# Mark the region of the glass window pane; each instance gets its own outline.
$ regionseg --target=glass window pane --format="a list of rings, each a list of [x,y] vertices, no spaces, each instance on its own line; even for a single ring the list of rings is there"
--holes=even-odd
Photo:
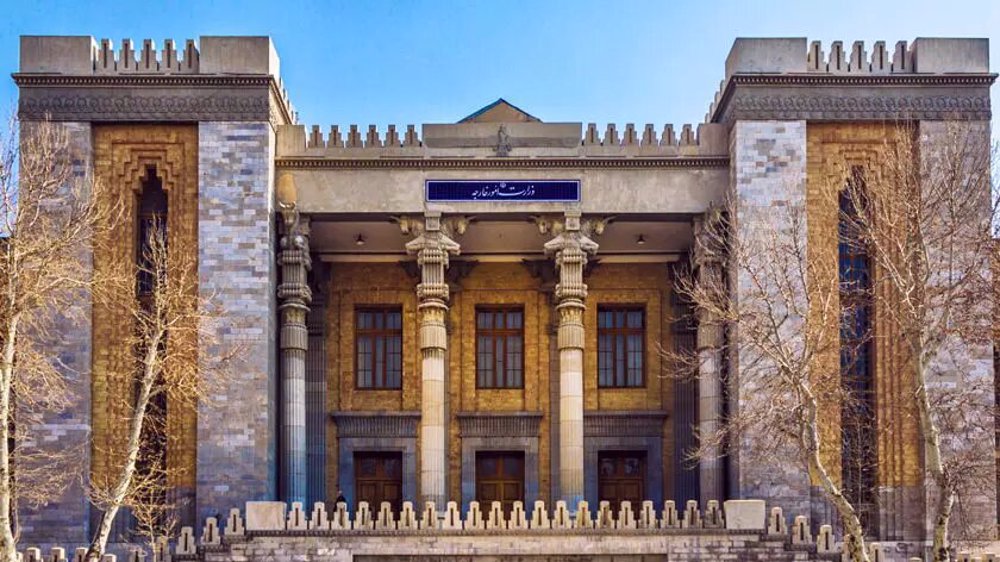
[[[519,311],[513,311],[508,313],[507,318],[507,327],[511,329],[522,329],[522,313]]]
[[[627,315],[628,316],[627,327],[630,328],[643,328],[643,311],[629,311]]]
[[[615,372],[614,385],[621,386],[625,384],[625,338],[619,335],[615,339]]]
[[[483,329],[487,329],[492,327],[492,314],[486,312],[478,311],[477,314],[477,328]]]
[[[497,337],[495,341],[496,348],[494,374],[494,378],[496,382],[496,386],[500,387],[504,387],[504,339],[501,337]]]
[[[385,367],[384,344],[384,338],[375,338],[375,357],[374,361],[375,381],[375,387],[385,387]]]

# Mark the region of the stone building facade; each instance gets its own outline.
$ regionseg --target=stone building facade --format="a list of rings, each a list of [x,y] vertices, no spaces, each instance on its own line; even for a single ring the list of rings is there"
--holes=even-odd
[[[247,346],[243,365],[210,404],[167,414],[172,433],[167,462],[185,469],[174,484],[187,525],[257,500],[361,504],[454,501],[465,513],[473,502],[617,502],[762,499],[796,513],[825,514],[815,483],[795,457],[749,462],[753,438],[741,439],[721,458],[688,459],[699,429],[710,432],[727,412],[756,397],[740,384],[739,360],[718,354],[723,335],[708,324],[694,322],[674,286],[677,267],[692,263],[708,272],[713,261],[699,252],[696,237],[705,214],[732,196],[745,223],[738,236],[757,236],[775,218],[767,209],[800,205],[809,217],[809,244],[835,258],[836,228],[812,187],[835,169],[886,142],[888,126],[916,126],[922,135],[955,123],[984,131],[982,150],[988,150],[991,75],[986,39],[922,39],[885,46],[807,44],[807,39],[737,39],[725,63],[724,79],[704,123],[679,127],[547,123],[501,99],[455,123],[377,128],[300,125],[281,81],[277,53],[268,37],[203,37],[184,46],[98,42],[89,37],[25,36],[21,41],[19,116],[23,124],[48,118],[71,133],[75,161],[99,180],[142,196],[153,176],[166,194],[171,247],[196,257],[199,290],[223,311],[228,328],[221,338]],[[88,536],[87,479],[99,478],[116,430],[107,423],[111,389],[101,375],[103,362],[116,360],[116,323],[97,307],[85,325],[68,326],[58,354],[84,376],[71,379],[74,403],[48,421],[46,446],[87,449],[87,474],[55,501],[22,517],[24,537],[39,542],[83,542]],[[885,358],[872,370],[880,425],[897,424],[879,449],[877,538],[920,543],[928,538],[926,480],[916,427],[898,390],[903,370]],[[676,379],[663,350],[696,349],[704,356],[697,384]],[[993,378],[989,350],[969,350],[980,376]],[[968,516],[995,525],[995,502],[983,501]],[[195,360],[210,374],[218,351],[206,342]],[[134,252],[135,234],[122,233],[119,252]]]

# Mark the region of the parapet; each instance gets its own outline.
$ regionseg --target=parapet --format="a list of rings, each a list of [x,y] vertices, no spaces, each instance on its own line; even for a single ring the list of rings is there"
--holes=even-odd
[[[454,501],[440,507],[429,501],[420,508],[407,501],[397,513],[385,502],[376,508],[362,501],[352,514],[342,502],[328,512],[323,502],[317,502],[310,511],[297,501],[290,508],[283,502],[248,502],[244,513],[236,507],[223,517],[208,517],[200,530],[184,526],[172,541],[161,535],[153,544],[151,556],[142,547],[130,550],[127,562],[224,559],[236,547],[264,559],[274,547],[288,556],[304,555],[311,544],[308,537],[321,537],[340,552],[367,551],[385,547],[377,542],[390,537],[397,549],[420,548],[423,555],[454,554],[455,544],[442,546],[439,542],[471,537],[492,537],[495,542],[475,544],[481,554],[487,544],[500,545],[501,551],[518,554],[517,542],[547,540],[549,548],[578,537],[615,537],[615,541],[593,541],[594,552],[615,552],[612,542],[624,552],[634,553],[628,537],[657,542],[656,549],[679,549],[686,553],[715,554],[726,552],[730,557],[749,560],[784,559],[794,552],[796,560],[831,560],[846,552],[850,541],[838,539],[831,525],[820,525],[816,530],[807,516],[795,516],[790,524],[779,506],[767,513],[764,500],[709,501],[703,509],[693,500],[680,507],[672,500],[656,506],[651,500],[634,505],[627,501],[614,508],[606,501],[592,507],[582,500],[571,512],[566,503],[558,500],[551,512],[542,500],[529,507],[517,500],[508,514],[497,501],[488,506],[472,501],[464,513]],[[67,550],[56,546],[47,557],[37,548],[28,548],[22,555],[25,562],[67,562]],[[872,561],[886,560],[886,548],[878,543],[867,543],[867,551]],[[84,562],[85,548],[76,548],[72,562]],[[115,555],[106,555],[102,562],[116,562]],[[259,547],[250,543],[258,539],[267,542]],[[674,540],[657,541],[657,537],[678,537]]]
[[[280,65],[278,57],[270,38],[265,36],[202,36],[197,43],[192,39],[187,39],[181,48],[173,39],[166,39],[161,50],[152,39],[143,39],[141,48],[137,49],[132,39],[123,39],[117,50],[110,39],[102,39],[99,43],[91,36],[21,36],[19,73],[69,74],[74,75],[103,74],[226,74],[279,76]]]
[[[967,38],[918,38],[911,43],[898,40],[890,50],[885,41],[876,41],[869,50],[863,41],[854,41],[848,49],[841,40],[826,44],[799,38],[737,38],[726,60],[725,76],[706,117],[707,122],[730,122],[741,119],[879,121],[890,120],[991,119],[989,87],[997,76],[989,73],[989,39]]]
[[[613,122],[600,129],[596,123],[589,123],[584,130],[581,123],[508,123],[424,124],[419,134],[416,125],[401,127],[390,125],[382,132],[375,124],[363,129],[354,123],[345,128],[334,124],[325,131],[315,124],[308,131],[304,125],[292,125],[278,128],[278,156],[325,158],[436,157],[453,155],[491,157],[498,156],[525,157],[546,156],[569,157],[725,157],[728,153],[728,136],[724,127],[716,124],[683,125],[678,132],[671,123],[660,127],[650,123],[640,129],[630,122],[621,129]]]
[[[807,38],[736,38],[726,61],[726,78],[739,74],[780,74],[814,72],[837,74],[907,74],[989,73],[989,39],[971,38],[917,38],[909,47],[906,41],[897,41],[890,54],[885,41],[875,41],[869,54],[863,41],[853,41],[849,52],[842,41],[834,41],[825,49],[821,41],[813,41],[807,45]]]
[[[19,115],[27,120],[47,118],[58,121],[260,121],[295,122],[296,116],[280,77],[280,63],[271,38],[264,36],[203,36],[197,41],[189,39],[181,43],[167,38],[160,49],[152,39],[144,39],[138,49],[131,39],[123,39],[118,47],[108,38],[98,42],[91,36],[21,36],[20,69],[13,77],[20,88]]]

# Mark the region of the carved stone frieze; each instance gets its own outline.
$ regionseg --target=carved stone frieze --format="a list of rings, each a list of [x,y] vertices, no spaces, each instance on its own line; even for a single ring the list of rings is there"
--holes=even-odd
[[[663,423],[668,414],[664,411],[650,410],[648,411],[602,411],[588,412],[584,414],[584,436],[589,437],[651,436],[663,436]]]
[[[496,413],[469,412],[469,413],[457,413],[460,437],[538,437],[540,433],[540,428],[542,413],[538,412],[518,412]]]
[[[278,124],[295,122],[291,109],[275,91],[277,87],[271,77],[166,76],[58,77],[14,75],[20,90],[18,112],[20,118],[26,120],[50,119],[55,121],[134,122],[265,121]]]
[[[847,120],[854,121],[877,120],[930,120],[953,119],[989,120],[991,116],[989,87],[996,75],[963,77],[873,76],[860,77],[826,76],[805,77],[778,75],[735,76],[731,78],[711,116],[712,122],[730,123],[736,120]]]
[[[420,412],[337,412],[332,415],[337,425],[338,438],[416,438],[418,426],[420,418]]]

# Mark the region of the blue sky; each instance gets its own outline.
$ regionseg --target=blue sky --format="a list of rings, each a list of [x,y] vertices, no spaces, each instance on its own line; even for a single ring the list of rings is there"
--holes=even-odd
[[[904,1],[813,0],[507,1],[400,1],[396,2],[238,1],[169,2],[164,0],[96,3],[6,0],[0,32],[0,105],[13,106],[17,91],[8,76],[17,66],[19,34],[67,34],[135,40],[138,46],[143,38],[184,40],[202,35],[272,35],[282,61],[282,75],[304,124],[376,125],[455,121],[501,96],[546,121],[619,122],[682,124],[701,121],[723,75],[725,57],[736,36],[803,36],[824,41],[894,41],[922,36],[988,36],[1000,29],[1000,0],[910,0]],[[996,36],[991,49],[994,69],[1000,69],[1000,38]]]

